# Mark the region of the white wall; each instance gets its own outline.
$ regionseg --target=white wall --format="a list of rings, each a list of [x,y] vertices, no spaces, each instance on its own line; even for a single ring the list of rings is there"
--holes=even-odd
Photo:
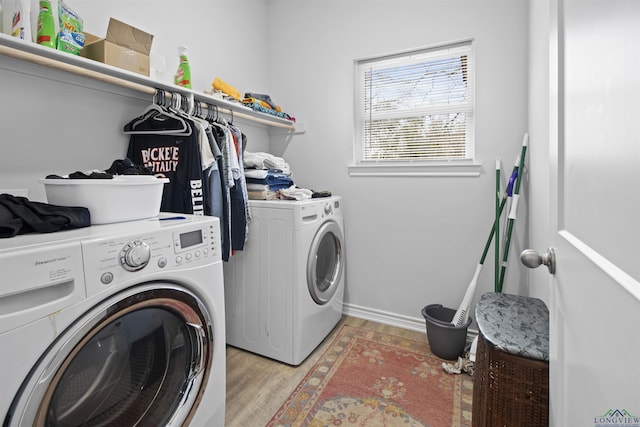
[[[269,92],[284,110],[309,124],[307,133],[289,138],[272,137],[270,149],[290,162],[297,185],[318,190],[327,189],[344,197],[347,256],[346,301],[350,309],[393,319],[405,319],[418,328],[423,321],[419,312],[423,306],[434,302],[457,308],[481,254],[493,220],[495,157],[503,158],[505,171],[510,171],[528,124],[528,1],[522,0],[299,0],[70,0],[69,4],[85,18],[85,30],[103,36],[110,15],[156,35],[151,53],[166,60],[165,79],[170,79],[177,62],[175,49],[181,44],[189,45],[195,91],[206,89],[217,75],[242,91]],[[351,178],[346,167],[352,161],[353,59],[474,37],[476,48],[476,159],[484,165],[480,178]],[[123,124],[147,106],[149,99],[137,93],[30,67],[25,74],[15,61],[0,56],[0,90],[3,100],[0,106],[0,187],[26,186],[37,201],[45,196],[37,180],[45,174],[104,167],[126,153],[127,138],[119,132]],[[527,205],[521,206],[512,252],[505,292],[526,293],[526,284],[515,255],[523,249]],[[270,147],[266,128],[243,127],[250,134],[248,150],[259,151]],[[477,295],[493,289],[492,256],[490,252]]]
[[[292,165],[295,183],[314,189],[327,189],[344,197],[347,256],[346,302],[353,308],[381,316],[406,317],[408,321],[421,319],[420,310],[427,304],[440,303],[455,309],[460,302],[484,247],[494,217],[495,157],[503,158],[503,167],[509,174],[520,148],[523,135],[527,130],[528,28],[528,2],[521,0],[374,1],[368,0],[269,0],[268,13],[272,88],[280,103],[290,109],[294,115],[308,122],[308,131],[286,143],[271,143]],[[354,59],[473,37],[476,48],[476,159],[484,166],[480,178],[377,178],[349,177],[346,166],[352,162]],[[522,251],[527,204],[521,206],[518,231],[512,243],[511,263],[517,267],[509,272],[504,291],[518,293],[525,291],[516,254]],[[493,256],[489,253],[477,295],[493,289]]]
[[[178,64],[178,46],[186,44],[192,72],[193,89],[199,91],[211,88],[214,77],[219,77],[242,92],[249,91],[257,92],[269,90],[265,64],[267,60],[267,39],[260,35],[260,27],[264,22],[267,7],[263,0],[67,0],[69,4],[84,18],[85,30],[103,38],[106,34],[109,17],[118,19],[154,35],[151,54],[155,63],[164,57],[165,71],[157,77],[161,80],[171,84]]]

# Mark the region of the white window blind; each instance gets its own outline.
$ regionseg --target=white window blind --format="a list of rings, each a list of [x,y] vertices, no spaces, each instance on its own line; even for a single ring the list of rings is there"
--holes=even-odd
[[[374,162],[400,164],[405,163],[462,160],[473,159],[473,67],[472,42],[455,43],[455,44],[358,61],[356,73],[357,83],[356,118],[357,122],[356,153],[356,163],[363,164]]]

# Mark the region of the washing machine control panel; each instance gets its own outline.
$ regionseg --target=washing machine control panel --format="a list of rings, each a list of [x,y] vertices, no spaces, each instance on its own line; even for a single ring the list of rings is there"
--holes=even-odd
[[[111,236],[82,242],[82,250],[85,263],[85,273],[87,293],[91,295],[102,291],[114,284],[130,280],[147,280],[147,277],[159,273],[199,267],[221,261],[219,231],[219,223],[207,222],[195,222],[176,227],[171,227],[133,235],[129,234]]]
[[[181,232],[173,232],[173,247],[175,254],[175,261],[177,265],[192,262],[201,258],[209,256],[211,252],[216,252],[216,236],[213,229],[206,230],[205,228]]]
[[[340,200],[334,200],[324,204],[323,209],[323,216],[331,216],[338,215],[340,212]]]

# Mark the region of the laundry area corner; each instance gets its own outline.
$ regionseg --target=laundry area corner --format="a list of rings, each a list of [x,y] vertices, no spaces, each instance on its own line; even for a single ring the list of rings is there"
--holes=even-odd
[[[390,404],[406,425],[489,425],[510,409],[494,409],[520,392],[535,397],[514,409],[551,425],[640,413],[616,387],[638,377],[601,369],[611,354],[632,366],[638,343],[625,339],[637,317],[640,294],[634,246],[638,238],[637,196],[607,187],[602,175],[627,184],[637,181],[637,129],[628,126],[628,112],[637,110],[636,56],[640,7],[625,0],[364,1],[360,0],[0,0],[0,308],[0,365],[6,382],[0,395],[0,420],[8,427],[32,425],[136,425],[130,419],[154,413],[153,425],[259,427],[311,419],[320,424],[361,416],[385,419]],[[487,364],[505,361],[525,386],[511,392],[473,395],[474,380],[494,390],[507,380]],[[403,377],[403,362],[395,372],[384,371],[386,355],[420,361]],[[618,348],[592,348],[592,335],[605,326]],[[618,326],[593,320],[594,306],[608,314],[602,322],[622,316]],[[503,347],[505,329],[518,336],[516,347]],[[469,351],[485,363],[474,378]],[[523,318],[547,319],[537,326],[518,328]],[[597,27],[601,39],[580,30]],[[346,397],[355,393],[374,405]],[[120,371],[128,381],[115,381]]]

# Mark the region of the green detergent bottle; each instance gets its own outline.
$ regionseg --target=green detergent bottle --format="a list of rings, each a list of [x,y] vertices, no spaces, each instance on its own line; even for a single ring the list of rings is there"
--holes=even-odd
[[[37,19],[37,43],[54,49],[56,45],[56,34],[53,13],[52,15],[51,4],[49,0],[39,0],[39,13]]]
[[[177,72],[176,72],[174,81],[176,85],[187,88],[191,88],[191,77],[190,66],[186,55],[187,51],[187,46],[181,46],[178,48],[179,56],[179,63]]]

